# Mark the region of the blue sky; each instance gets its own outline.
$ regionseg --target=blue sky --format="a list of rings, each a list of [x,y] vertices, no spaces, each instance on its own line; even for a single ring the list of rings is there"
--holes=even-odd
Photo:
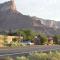
[[[54,20],[59,21],[60,21],[60,0],[16,0],[16,2],[17,10],[21,12],[21,13],[25,15],[36,16],[41,18]],[[10,1],[8,0],[0,0],[0,3],[2,3],[6,1]]]

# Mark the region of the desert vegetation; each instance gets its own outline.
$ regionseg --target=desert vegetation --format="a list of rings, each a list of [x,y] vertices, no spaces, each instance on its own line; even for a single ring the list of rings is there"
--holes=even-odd
[[[29,54],[31,55],[25,56],[19,56],[21,57],[18,56],[14,59],[12,56],[12,58],[8,56],[8,57],[5,58],[5,60],[56,60],[60,60],[60,52],[56,51],[52,52],[51,51],[49,52],[36,52]]]
[[[60,44],[60,35],[52,35],[51,37],[53,38],[51,42],[51,38],[50,40],[48,40],[48,36],[45,34],[40,32],[36,32],[29,30],[23,29],[21,30],[17,30],[16,32],[12,32],[10,29],[8,33],[4,32],[3,35],[0,36],[0,41],[3,41],[3,43],[0,43],[1,44],[5,47],[12,47],[25,46],[25,45],[20,42],[23,41],[30,41],[35,44],[40,45],[45,45],[46,44],[47,45],[52,44],[50,45],[56,44]],[[37,36],[37,40],[36,38]],[[13,37],[14,37],[14,38],[13,39]],[[8,38],[8,39],[7,40],[7,38]]]

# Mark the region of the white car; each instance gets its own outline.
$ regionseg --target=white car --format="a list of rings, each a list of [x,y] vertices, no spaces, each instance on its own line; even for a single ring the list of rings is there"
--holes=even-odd
[[[31,45],[35,44],[30,41],[24,41],[20,43],[22,43],[27,45]]]

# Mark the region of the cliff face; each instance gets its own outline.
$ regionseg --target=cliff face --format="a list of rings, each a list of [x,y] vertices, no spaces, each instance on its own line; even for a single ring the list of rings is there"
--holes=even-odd
[[[12,0],[7,2],[6,2],[2,4],[0,4],[0,31],[3,30],[7,30],[12,29],[13,30],[23,28],[30,28],[32,24],[31,21],[32,23],[32,18],[31,18],[28,16],[26,16],[22,14],[16,10],[16,6],[14,2]]]
[[[32,17],[33,22],[33,26],[34,30],[40,32],[44,33],[48,35],[60,34],[60,21],[48,20],[47,20],[40,18],[33,16],[35,17]]]
[[[39,22],[37,23],[38,25],[40,20],[40,24],[41,24],[47,27],[58,29],[60,29],[60,21],[48,20],[36,17],[31,17],[35,20]]]
[[[60,22],[58,22],[51,20],[47,20],[40,18],[27,16],[22,14],[16,10],[16,6],[14,0],[13,0],[6,2],[2,4],[0,4],[0,31],[8,31],[10,29],[14,30],[13,31],[17,29],[31,29],[38,32],[42,32],[50,35],[51,34],[60,34]]]
[[[0,4],[0,11],[2,12],[10,10],[14,11],[15,9],[16,11],[16,6],[14,1],[12,0],[7,2],[6,2],[2,4]]]

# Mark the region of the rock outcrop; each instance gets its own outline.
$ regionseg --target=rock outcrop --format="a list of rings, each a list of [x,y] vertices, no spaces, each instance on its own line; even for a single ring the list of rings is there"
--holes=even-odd
[[[15,1],[13,0],[6,2],[2,4],[0,4],[0,11],[3,12],[10,10],[15,11],[16,9]]]
[[[11,1],[6,2],[2,4],[0,4],[0,30],[5,30],[12,29],[13,30],[23,28],[30,28],[32,24],[31,21],[32,23],[32,18],[28,16],[26,16],[17,11],[16,8],[14,1],[11,0]]]

